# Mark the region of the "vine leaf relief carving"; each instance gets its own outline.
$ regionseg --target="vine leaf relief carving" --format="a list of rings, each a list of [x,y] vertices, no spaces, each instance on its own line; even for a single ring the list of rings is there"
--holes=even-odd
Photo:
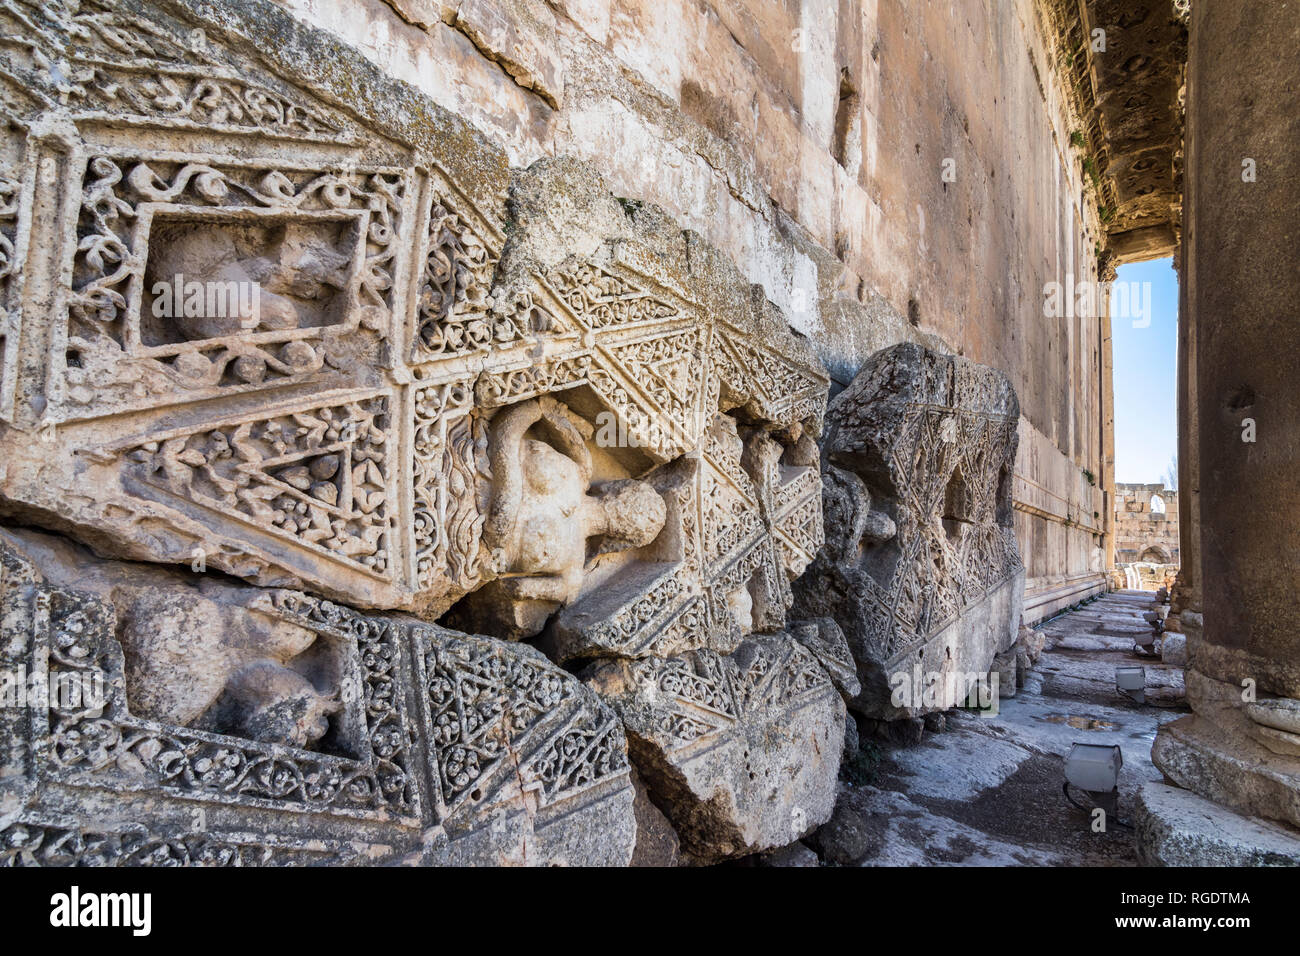
[[[604,594],[619,598],[606,637],[576,638],[611,653],[651,653],[682,645],[695,625],[707,645],[730,647],[750,629],[782,626],[791,580],[819,545],[817,474],[803,449],[820,431],[829,380],[811,350],[730,266],[682,254],[683,232],[634,225],[595,178],[578,189],[584,205],[573,220],[546,227],[523,195],[536,186],[501,169],[458,168],[456,156],[431,157],[332,107],[211,34],[195,43],[192,23],[111,0],[45,4],[5,0],[0,20],[28,42],[0,44],[0,60],[44,102],[15,107],[13,169],[0,169],[0,296],[6,309],[0,447],[11,463],[0,476],[0,494],[18,509],[57,513],[66,532],[121,557],[213,568],[264,586],[299,587],[357,607],[414,611],[429,619],[460,612],[497,637],[536,637],[555,616]],[[507,426],[532,407],[548,410],[515,436],[521,461],[545,462],[554,487],[511,478],[513,456],[494,453]],[[743,446],[759,431],[778,447],[774,463],[749,461]],[[22,210],[33,188],[53,217],[31,226]],[[60,122],[35,136],[27,127],[53,108]],[[41,435],[40,456],[21,451]],[[16,306],[39,301],[37,317]]]

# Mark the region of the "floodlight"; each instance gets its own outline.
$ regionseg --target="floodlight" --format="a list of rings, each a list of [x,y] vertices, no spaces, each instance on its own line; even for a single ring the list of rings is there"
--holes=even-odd
[[[1140,704],[1145,703],[1145,687],[1146,683],[1145,670],[1142,666],[1117,666],[1116,671],[1116,689],[1122,695]]]
[[[1068,800],[1077,807],[1069,793],[1070,785],[1087,792],[1095,802],[1106,811],[1108,817],[1117,817],[1119,772],[1122,766],[1122,754],[1119,746],[1083,743],[1074,743],[1066,757],[1064,770],[1066,779],[1064,790]]]

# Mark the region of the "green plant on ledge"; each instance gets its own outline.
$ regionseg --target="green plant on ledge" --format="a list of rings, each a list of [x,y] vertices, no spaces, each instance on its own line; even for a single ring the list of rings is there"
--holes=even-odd
[[[1086,156],[1082,162],[1082,168],[1084,172],[1090,179],[1095,189],[1100,189],[1100,176],[1096,160],[1091,156]]]
[[[1089,485],[1096,486],[1096,481],[1095,474],[1091,471],[1087,469],[1083,469],[1083,474]]]

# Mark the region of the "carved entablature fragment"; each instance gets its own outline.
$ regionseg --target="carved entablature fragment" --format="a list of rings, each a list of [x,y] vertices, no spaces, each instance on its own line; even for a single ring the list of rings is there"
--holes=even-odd
[[[829,381],[810,349],[730,267],[684,253],[681,231],[633,222],[594,177],[579,185],[568,220],[555,224],[520,192],[557,196],[566,171],[470,167],[454,143],[410,146],[381,125],[362,121],[189,22],[113,0],[0,3],[0,318],[0,514],[59,529],[113,556],[220,570],[262,586],[297,588],[361,608],[406,610],[512,640],[551,631],[560,656],[643,655],[706,645],[729,651],[746,632],[782,626],[791,581],[818,551],[822,530],[816,449]]]
[[[1018,629],[1024,572],[1013,527],[1012,484],[1018,440],[1019,405],[1013,387],[1001,371],[905,342],[876,353],[829,406],[824,442],[823,502],[827,545],[795,585],[797,615],[802,618],[833,617],[846,634],[857,660],[862,692],[853,703],[865,714],[890,718],[923,710],[920,706],[891,704],[891,681],[918,668],[923,676],[987,674],[993,656],[1013,644]]]
[[[624,720],[638,769],[661,796],[663,808],[680,835],[685,849],[701,863],[741,855],[803,833],[816,820],[828,817],[835,800],[834,779],[843,748],[844,702],[816,656],[788,633],[749,636],[727,656],[706,648],[675,656],[598,662],[585,672],[585,680],[607,700]]]
[[[0,729],[8,743],[0,761],[0,779],[18,811],[6,820],[0,858],[5,865],[97,864],[228,865],[370,862],[627,864],[634,836],[631,783],[623,728],[612,708],[530,646],[462,634],[406,618],[368,615],[295,591],[200,580],[160,569],[96,559],[50,535],[0,532],[0,673],[4,674]],[[595,825],[603,834],[594,844],[574,837]],[[122,820],[144,820],[152,827],[122,826]]]

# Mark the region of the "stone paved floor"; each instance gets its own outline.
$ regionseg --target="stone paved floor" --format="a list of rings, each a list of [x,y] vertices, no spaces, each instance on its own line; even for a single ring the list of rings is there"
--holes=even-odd
[[[1150,750],[1158,725],[1187,713],[1185,706],[1141,706],[1117,695],[1114,685],[1115,666],[1139,662],[1131,650],[1134,636],[1150,630],[1141,617],[1154,596],[1149,593],[1116,591],[1040,627],[1048,639],[1038,666],[1014,698],[1002,700],[996,718],[965,711],[949,712],[945,731],[930,733],[915,748],[885,747],[871,786],[840,785],[869,830],[873,853],[864,865],[1136,865],[1133,831],[1112,824],[1105,833],[1093,833],[1088,815],[1068,805],[1062,792],[1064,757],[1073,741],[1120,744],[1123,756],[1119,820],[1129,820],[1140,781],[1162,777],[1150,760]],[[1139,661],[1147,668],[1147,685],[1176,688],[1181,698],[1182,670],[1153,660]]]

